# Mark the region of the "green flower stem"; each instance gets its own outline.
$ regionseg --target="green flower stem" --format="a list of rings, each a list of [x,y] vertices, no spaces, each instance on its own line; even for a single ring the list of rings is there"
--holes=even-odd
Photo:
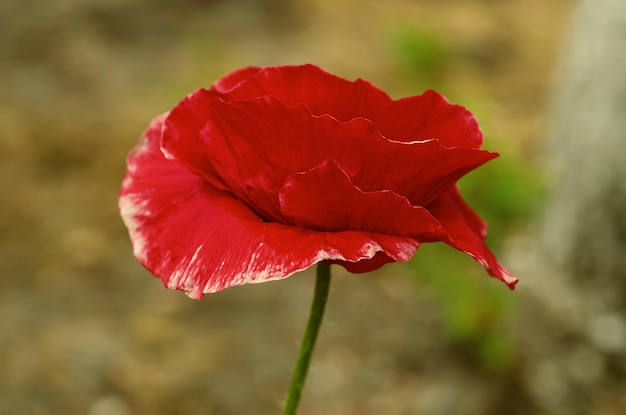
[[[285,405],[283,415],[292,415],[296,414],[302,391],[310,364],[311,358],[319,330],[322,321],[329,290],[331,277],[329,264],[323,261],[318,263],[315,289],[308,322],[305,331],[298,359],[294,370]]]

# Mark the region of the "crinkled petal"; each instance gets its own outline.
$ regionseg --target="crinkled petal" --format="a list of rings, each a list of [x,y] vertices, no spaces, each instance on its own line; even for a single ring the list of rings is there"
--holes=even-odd
[[[470,255],[485,267],[489,274],[505,282],[512,290],[519,280],[501,265],[485,243],[486,231],[486,224],[463,200],[456,185],[437,199],[438,200],[427,208],[440,222],[448,236],[444,241],[451,246]]]
[[[166,159],[159,145],[165,116],[161,116],[153,121],[141,141],[129,156],[127,174],[124,180],[119,200],[120,210],[131,237],[135,255],[140,262],[155,275],[161,278],[166,286],[184,291],[193,298],[201,298],[204,293],[215,292],[231,286],[285,278],[322,260],[336,261],[345,265],[353,262],[364,261],[361,269],[372,270],[382,265],[380,258],[396,261],[407,261],[417,249],[418,242],[411,238],[352,231],[332,233],[315,231],[263,221],[250,209],[230,194],[216,189],[201,176],[190,171],[177,160]]]
[[[348,121],[357,117],[367,117],[376,113],[376,110],[391,102],[391,98],[386,93],[367,81],[360,79],[352,82],[329,73],[315,65],[308,64],[299,66],[271,66],[263,68],[230,90],[225,95],[225,100],[231,101],[248,100],[267,95],[275,97],[284,102],[305,104],[313,114],[318,115],[328,114],[341,121]]]
[[[425,208],[411,205],[407,199],[390,191],[364,192],[352,184],[349,177],[333,159],[326,159],[322,164],[304,173],[296,173],[289,176],[280,192],[281,209],[286,218],[299,227],[321,231],[335,232],[345,230],[356,230],[383,234],[441,239],[444,235],[440,224]]]
[[[472,113],[462,106],[450,103],[444,96],[433,90],[427,90],[422,94],[394,101],[372,119],[378,129],[386,136],[394,140],[407,142],[419,140],[436,139],[445,147],[466,147],[478,149],[482,144],[484,139],[483,134],[475,117]]]
[[[202,133],[210,163],[230,189],[266,219],[281,221],[280,210],[276,195],[290,173],[308,171],[327,158],[333,158],[349,176],[354,185],[365,191],[391,190],[408,198],[412,205],[426,206],[468,172],[497,156],[498,154],[472,148],[444,147],[436,140],[406,143],[387,140],[367,119],[359,118],[346,122],[341,122],[330,116],[312,116],[305,105],[288,104],[267,96],[253,100],[234,102],[214,101],[210,107],[212,121],[207,124]]]
[[[459,105],[450,104],[447,99],[435,91],[429,90],[423,94],[394,101],[383,91],[369,82],[361,79],[350,81],[331,74],[316,66],[311,64],[299,66],[280,66],[260,68],[247,68],[229,75],[216,83],[214,89],[225,93],[225,100],[248,100],[267,95],[275,97],[284,102],[305,104],[314,115],[328,114],[341,121],[349,121],[355,118],[365,118],[371,120],[379,131],[391,140],[400,141],[415,141],[431,139],[439,139],[443,146],[479,148],[483,141],[483,135],[474,116],[466,109]],[[235,86],[230,78],[234,78],[238,81]],[[227,84],[231,89],[227,91],[223,84]]]

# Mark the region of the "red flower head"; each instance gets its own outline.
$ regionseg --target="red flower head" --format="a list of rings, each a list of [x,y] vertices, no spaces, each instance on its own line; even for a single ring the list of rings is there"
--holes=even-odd
[[[367,272],[393,261],[408,261],[422,242],[442,241],[474,257],[493,275],[513,288],[517,279],[501,266],[484,242],[486,225],[462,200],[455,184],[463,175],[499,155],[479,149],[484,138],[474,116],[462,106],[453,105],[437,92],[427,91],[421,95],[395,100],[364,79],[351,82],[330,74],[313,65],[240,69],[222,78],[209,89],[201,89],[184,98],[173,110],[153,120],[139,144],[128,156],[128,168],[119,199],[120,210],[131,237],[136,258],[170,288],[182,290],[194,298],[232,286],[285,278],[322,260],[340,264],[352,272]]]

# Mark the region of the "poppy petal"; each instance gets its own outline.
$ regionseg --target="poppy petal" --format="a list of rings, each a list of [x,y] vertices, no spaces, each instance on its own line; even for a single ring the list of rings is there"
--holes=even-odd
[[[518,281],[510,272],[499,263],[484,241],[487,231],[486,224],[463,200],[456,185],[438,198],[428,209],[440,222],[448,236],[444,241],[451,246],[470,255],[485,267],[489,274],[503,281],[513,290]]]
[[[140,262],[155,275],[161,278],[166,286],[184,291],[192,298],[201,298],[204,293],[215,292],[231,286],[281,279],[323,260],[328,260],[344,264],[361,261],[360,269],[372,270],[389,261],[405,261],[413,255],[419,243],[415,239],[399,236],[390,236],[351,231],[332,233],[315,231],[263,221],[250,209],[230,194],[216,189],[201,176],[191,172],[179,161],[166,158],[159,146],[165,115],[153,121],[140,142],[128,157],[128,170],[122,186],[119,202],[121,214],[130,234],[135,255]]]
[[[217,98],[216,92],[200,89],[187,96],[167,114],[163,122],[163,130],[160,142],[162,152],[169,159],[176,159],[191,171],[202,176],[216,187],[224,189],[224,186],[208,158],[205,141],[211,137],[203,132],[208,121],[211,102]]]
[[[286,218],[299,227],[320,231],[335,232],[345,230],[354,230],[393,235],[417,237],[421,236],[438,239],[443,237],[441,225],[425,208],[412,206],[407,199],[389,190],[372,192],[363,192],[352,184],[349,177],[333,159],[326,159],[322,164],[304,173],[296,173],[289,176],[280,192],[281,209]]]
[[[284,102],[291,103],[301,103],[307,106],[314,115],[321,115],[328,114],[341,121],[349,121],[358,117],[368,117],[390,102],[391,98],[386,93],[367,81],[360,79],[352,82],[327,72],[315,65],[308,64],[297,66],[275,66],[265,67],[242,82],[226,94],[225,100],[232,101],[254,99],[261,96],[273,96]]]
[[[405,98],[392,102],[384,112],[379,112],[372,120],[381,132],[394,140],[407,142],[419,140],[436,139],[445,147],[466,147],[479,149],[483,142],[483,134],[474,115],[463,106],[452,104],[442,95],[432,90],[427,90],[423,94]]]
[[[383,91],[369,82],[361,79],[350,81],[331,74],[316,66],[311,64],[299,66],[283,66],[259,68],[247,68],[227,76],[225,83],[232,85],[229,77],[235,77],[240,83],[226,94],[225,100],[248,100],[267,95],[275,97],[284,102],[305,104],[315,116],[327,114],[341,121],[347,122],[355,118],[365,118],[371,120],[380,132],[391,140],[400,141],[415,141],[431,139],[438,139],[445,147],[462,147],[479,148],[483,141],[483,135],[475,118],[465,107],[452,104],[442,95],[430,89],[422,94],[394,101]],[[223,78],[214,87],[224,93]],[[248,77],[240,82],[244,74]]]
[[[304,105],[284,103],[273,97],[266,96],[254,100],[233,102],[215,101],[209,106],[212,120],[203,131],[212,136],[204,140],[210,163],[228,187],[266,219],[281,221],[280,210],[275,196],[290,173],[308,171],[329,158],[336,160],[355,185],[364,191],[391,190],[408,198],[413,206],[426,206],[465,174],[497,156],[498,154],[472,148],[444,147],[436,140],[431,140],[407,143],[386,140],[369,120],[358,118],[348,122],[341,122],[330,116],[313,116]]]

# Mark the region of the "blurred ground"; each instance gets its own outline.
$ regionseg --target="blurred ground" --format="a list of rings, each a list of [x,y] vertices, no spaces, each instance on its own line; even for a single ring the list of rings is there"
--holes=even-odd
[[[542,137],[544,103],[553,63],[566,26],[570,3],[565,0],[452,1],[258,0],[117,1],[69,0],[11,0],[0,3],[0,382],[0,414],[278,414],[304,327],[313,282],[309,271],[277,283],[231,289],[196,302],[164,288],[133,260],[126,231],[117,214],[117,192],[126,167],[124,159],[151,117],[170,108],[186,94],[241,66],[312,62],[346,78],[364,77],[399,98],[432,87],[477,113],[491,149],[505,153],[493,168],[504,178],[516,162],[530,178],[537,139]],[[568,336],[560,321],[547,320],[524,285],[524,258],[516,253],[529,242],[524,232],[529,210],[515,210],[528,199],[524,186],[512,200],[505,181],[500,202],[484,203],[486,185],[467,183],[478,205],[500,209],[480,213],[496,220],[494,245],[502,248],[523,281],[515,294],[488,278],[473,261],[428,247],[408,266],[394,264],[367,276],[352,276],[336,268],[328,312],[302,405],[301,414],[550,414],[567,396],[553,366],[565,366],[589,393],[569,403],[584,413],[623,414],[623,384],[603,384],[605,360],[586,348],[552,350],[551,336]]]

